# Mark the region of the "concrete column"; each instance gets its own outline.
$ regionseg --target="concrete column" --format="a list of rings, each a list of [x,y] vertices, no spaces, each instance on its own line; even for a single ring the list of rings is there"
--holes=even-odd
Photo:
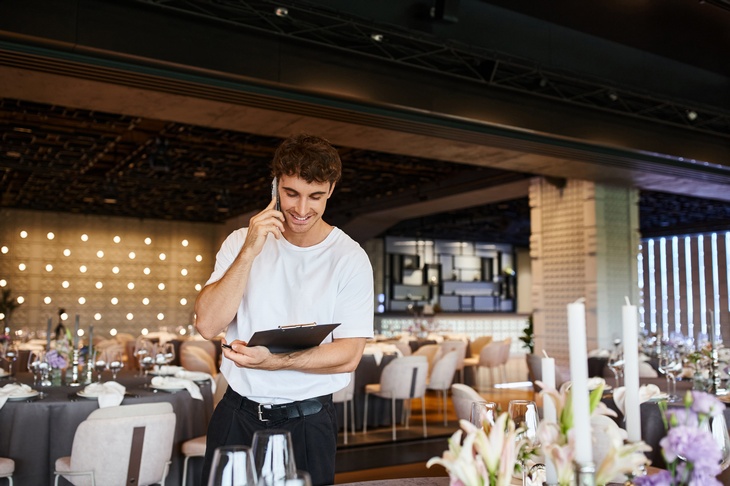
[[[569,363],[566,304],[585,297],[588,349],[609,348],[615,338],[621,338],[621,308],[627,297],[637,305],[638,285],[637,257],[639,244],[638,209],[638,191],[632,188],[618,187],[577,180],[554,179],[539,177],[533,179],[530,187],[531,227],[530,255],[532,263],[532,295],[536,344],[535,353],[542,353],[543,348],[563,365]]]

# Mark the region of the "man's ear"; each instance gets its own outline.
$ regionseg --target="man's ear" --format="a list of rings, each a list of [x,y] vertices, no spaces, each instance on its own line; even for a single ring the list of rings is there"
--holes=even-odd
[[[336,183],[332,181],[329,192],[327,196],[327,199],[329,199],[333,193]]]

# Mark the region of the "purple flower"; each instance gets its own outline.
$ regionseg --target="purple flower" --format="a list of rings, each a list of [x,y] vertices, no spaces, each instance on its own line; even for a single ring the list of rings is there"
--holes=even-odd
[[[652,475],[640,476],[633,479],[634,484],[637,486],[666,486],[672,484],[672,478],[668,470],[662,470],[657,473]]]
[[[67,367],[68,363],[66,359],[55,350],[50,350],[46,355],[46,359],[49,364],[52,368],[57,368],[62,369]]]
[[[691,463],[697,473],[716,475],[721,472],[719,464],[721,460],[721,452],[709,431],[689,426],[681,425],[669,429],[667,435],[659,442],[665,459],[668,464],[678,459]]]
[[[692,403],[690,409],[695,413],[713,417],[722,414],[725,406],[717,397],[708,393],[696,391],[692,391]]]
[[[698,427],[699,423],[698,418],[696,413],[689,409],[679,408],[673,408],[666,411],[666,417],[670,427],[686,426],[691,427]]]

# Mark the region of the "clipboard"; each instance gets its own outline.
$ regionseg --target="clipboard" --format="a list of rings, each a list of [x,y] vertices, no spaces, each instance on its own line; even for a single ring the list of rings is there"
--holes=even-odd
[[[256,331],[248,342],[246,346],[265,346],[273,353],[283,353],[306,349],[320,345],[322,341],[341,323],[325,324],[308,323],[286,326],[264,331]]]

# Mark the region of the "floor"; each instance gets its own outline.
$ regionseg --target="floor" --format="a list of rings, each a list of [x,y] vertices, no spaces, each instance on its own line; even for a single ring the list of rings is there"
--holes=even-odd
[[[458,422],[450,400],[447,401],[447,425],[444,426],[440,406],[441,400],[435,392],[429,392],[426,398],[427,439],[422,436],[422,419],[420,401],[414,400],[409,429],[402,426],[397,426],[397,440],[393,443],[390,427],[371,429],[365,435],[361,431],[348,435],[348,444],[344,445],[344,438],[341,433],[337,456],[337,471],[334,484],[342,484],[351,482],[412,477],[445,476],[445,470],[440,466],[434,466],[429,469],[425,465],[429,458],[440,455],[448,447],[447,440],[458,428]],[[505,410],[512,399],[534,399],[531,385],[525,382],[527,378],[527,370],[524,355],[518,355],[511,358],[507,368],[507,376],[504,384],[492,385],[489,374],[485,369],[479,377],[477,389],[485,399],[496,402]]]

